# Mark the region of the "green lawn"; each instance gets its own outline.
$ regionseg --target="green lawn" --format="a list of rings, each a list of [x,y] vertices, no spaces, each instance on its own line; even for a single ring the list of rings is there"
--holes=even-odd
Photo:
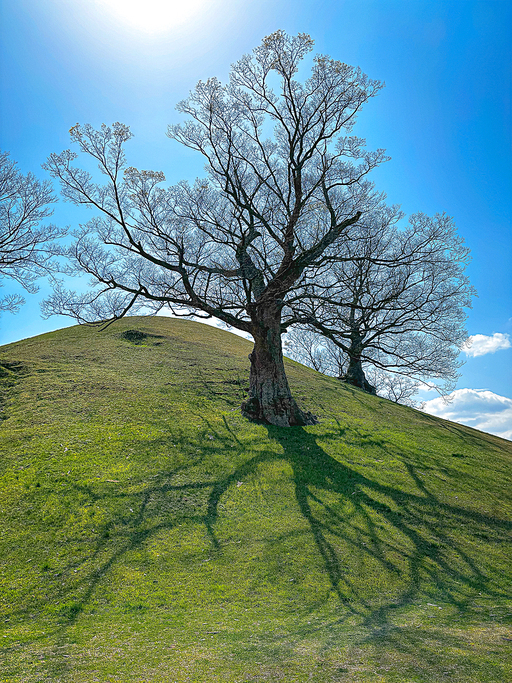
[[[160,318],[127,318],[104,330],[76,326],[0,348],[1,460],[0,489],[1,683],[149,683],[282,681],[287,682],[418,682],[503,683],[512,679],[512,443],[366,394],[290,361],[286,362],[292,389],[301,406],[321,418],[315,427],[285,429],[252,424],[241,418],[239,407],[247,388],[250,344],[234,335],[196,323]]]

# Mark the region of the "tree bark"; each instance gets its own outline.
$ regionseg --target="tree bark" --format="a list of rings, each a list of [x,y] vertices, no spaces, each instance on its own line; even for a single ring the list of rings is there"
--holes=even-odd
[[[249,395],[247,401],[242,404],[242,414],[250,420],[262,422],[282,427],[311,425],[317,423],[316,418],[309,412],[301,411],[292,397],[285,371],[282,350],[280,322],[280,309],[276,306],[254,315],[252,334],[254,338],[254,347],[249,357],[251,362]]]
[[[347,371],[344,377],[344,381],[358,387],[371,394],[376,395],[376,388],[367,381],[362,365],[361,359],[359,354],[353,354],[349,352],[349,362]]]

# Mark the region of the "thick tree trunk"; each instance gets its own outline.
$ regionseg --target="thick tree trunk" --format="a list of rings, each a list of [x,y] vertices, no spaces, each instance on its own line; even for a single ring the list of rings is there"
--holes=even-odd
[[[242,404],[242,414],[249,419],[283,427],[308,425],[317,423],[316,419],[311,413],[301,411],[292,397],[285,371],[282,350],[280,323],[280,312],[276,309],[266,312],[253,321],[253,328],[252,332],[255,342],[253,352],[248,356],[251,362],[249,395],[247,401]]]
[[[371,394],[376,395],[376,389],[367,380],[362,366],[361,357],[357,354],[353,355],[349,353],[349,362],[346,374],[345,373],[344,379],[346,382],[358,387]]]

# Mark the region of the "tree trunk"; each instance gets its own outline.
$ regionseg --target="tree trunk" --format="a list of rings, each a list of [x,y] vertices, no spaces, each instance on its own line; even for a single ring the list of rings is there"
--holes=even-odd
[[[344,379],[346,382],[358,387],[371,394],[376,395],[376,389],[366,379],[362,364],[361,359],[359,354],[353,354],[349,352],[349,362],[346,374],[345,374]]]
[[[297,426],[316,424],[317,420],[311,413],[301,411],[292,397],[285,371],[282,350],[280,323],[280,312],[277,306],[253,318],[253,326],[252,333],[255,342],[253,350],[249,356],[251,362],[249,396],[247,401],[242,404],[242,414],[249,419],[267,423],[282,427]]]

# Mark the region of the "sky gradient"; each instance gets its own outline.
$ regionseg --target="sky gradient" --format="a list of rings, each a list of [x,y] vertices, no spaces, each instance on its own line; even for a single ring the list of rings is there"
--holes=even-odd
[[[128,165],[165,172],[169,184],[202,175],[203,159],[165,136],[167,125],[181,120],[174,107],[199,81],[214,75],[225,82],[230,64],[259,44],[264,36],[280,28],[290,33],[307,32],[315,41],[315,50],[363,69],[370,77],[385,81],[387,87],[364,108],[353,133],[366,138],[369,148],[385,147],[392,159],[372,174],[377,187],[408,214],[420,211],[430,214],[444,211],[453,217],[473,256],[467,273],[479,293],[468,316],[468,331],[474,342],[461,357],[466,360],[457,389],[476,393],[457,394],[451,407],[472,405],[472,419],[488,410],[509,410],[496,433],[512,438],[512,286],[511,270],[512,242],[511,199],[512,177],[512,3],[507,0],[344,0],[317,2],[278,0],[222,0],[178,2],[124,2],[124,11],[116,0],[3,0],[1,7],[1,48],[0,149],[10,151],[21,171],[47,178],[40,166],[49,154],[70,147],[68,129],[77,122],[95,125],[120,121],[130,126],[135,137],[127,146]],[[47,290],[43,282],[39,295],[30,296],[18,315],[4,314],[0,320],[0,345],[75,323],[70,319],[57,317],[41,320],[38,305]],[[93,215],[60,201],[51,220],[73,227]],[[20,291],[4,279],[2,294]],[[511,401],[500,406],[490,396],[498,395]],[[430,405],[435,414],[448,414],[437,403]],[[133,13],[142,5],[145,9],[144,18]]]

